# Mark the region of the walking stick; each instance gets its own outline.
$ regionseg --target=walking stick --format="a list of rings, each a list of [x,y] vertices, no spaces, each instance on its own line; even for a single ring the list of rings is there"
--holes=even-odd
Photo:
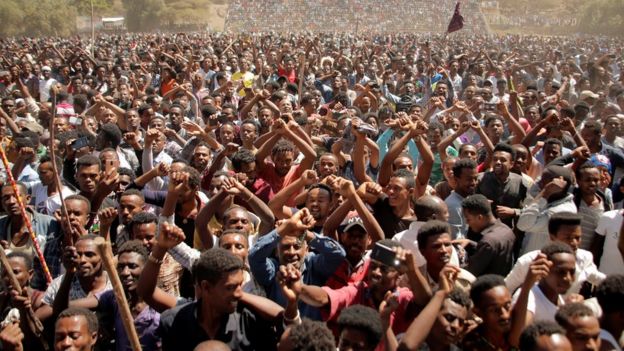
[[[127,336],[133,351],[142,351],[141,346],[135,327],[133,318],[120,280],[117,271],[114,261],[111,248],[110,243],[101,237],[97,237],[95,242],[105,268],[108,273],[109,277],[113,286],[113,292],[119,306],[119,310]]]
[[[43,326],[39,319],[35,315],[31,305],[26,311],[26,316],[28,325],[31,330],[36,337],[39,338],[45,350],[48,350],[49,348],[47,343],[43,337]],[[5,272],[9,279],[9,282],[12,288],[16,290],[18,294],[22,295],[23,291],[17,279],[17,278],[13,272],[5,252],[4,248],[0,245],[0,260],[1,264],[5,267]],[[30,296],[26,293],[26,297],[30,300]]]
[[[0,146],[0,157],[6,171],[7,177],[11,185],[13,190],[23,219],[29,233],[30,237],[43,270],[48,284],[52,281],[52,278],[42,252],[29,218],[26,212],[26,209],[19,195],[18,187],[9,167],[9,163],[6,156],[3,146]]]

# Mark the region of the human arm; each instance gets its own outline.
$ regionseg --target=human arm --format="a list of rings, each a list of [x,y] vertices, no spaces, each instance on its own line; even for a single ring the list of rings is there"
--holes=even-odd
[[[432,297],[424,308],[413,321],[408,328],[400,342],[398,348],[399,351],[417,350],[425,341],[437,319],[439,312],[443,305],[444,301],[452,291],[454,286],[454,280],[456,279],[459,269],[448,264],[440,273],[440,289],[434,293]]]
[[[369,211],[364,202],[359,196],[352,182],[342,178],[337,181],[338,192],[353,206],[360,217],[369,236],[370,236],[372,244],[379,240],[385,239],[385,236],[383,230],[371,212]]]
[[[533,322],[533,312],[528,310],[529,297],[532,287],[540,280],[547,276],[552,265],[552,264],[543,253],[539,253],[536,258],[531,264],[528,272],[512,310],[511,327],[508,338],[508,342],[513,346],[518,347],[520,336],[525,327],[529,325]]]
[[[175,297],[170,295],[156,287],[157,286],[158,276],[162,262],[168,250],[175,247],[184,241],[185,237],[183,231],[179,228],[166,222],[161,224],[160,232],[156,239],[156,242],[150,255],[146,262],[138,282],[137,289],[138,295],[149,305],[157,311],[161,313],[170,308],[175,307],[177,302]]]
[[[513,137],[510,144],[515,144],[519,143],[523,140],[526,135],[524,128],[520,124],[517,119],[512,116],[507,107],[506,103],[502,100],[500,100],[497,105],[497,108],[502,117],[504,118],[513,134]]]
[[[12,117],[7,114],[4,110],[4,109],[0,108],[0,118],[4,120],[7,126],[13,135],[17,135],[19,134],[21,130],[20,129],[15,122]]]
[[[292,214],[291,208],[285,205],[291,197],[306,186],[309,186],[319,181],[315,171],[311,170],[306,170],[298,179],[282,189],[269,201],[268,206],[274,215],[276,219],[284,219],[290,217]]]
[[[469,122],[463,122],[458,130],[442,139],[438,145],[437,150],[440,156],[440,160],[444,163],[448,156],[447,153],[447,148],[452,145],[455,140],[469,130],[471,126]]]
[[[408,117],[401,117],[399,120],[399,124],[401,127],[401,129],[405,131],[404,135],[396,142],[392,146],[388,152],[384,157],[381,163],[377,183],[383,186],[387,185],[390,180],[392,173],[392,164],[394,161],[401,153],[407,144],[414,136],[411,131],[412,124]]]
[[[195,223],[195,229],[199,235],[202,245],[201,250],[206,250],[211,249],[214,245],[214,236],[208,224],[216,213],[219,208],[223,206],[230,194],[224,189],[220,189],[198,213]]]
[[[378,183],[372,182],[368,182],[361,184],[357,191],[359,197],[363,199],[367,204],[372,205],[378,201],[382,194],[383,189]]]
[[[250,190],[232,176],[224,182],[224,190],[229,194],[237,197],[248,204],[252,211],[260,220],[260,225],[257,232],[261,235],[266,234],[274,228],[275,218],[270,208]]]
[[[529,205],[522,209],[516,225],[518,229],[526,232],[539,233],[548,233],[548,223],[550,214],[547,210],[548,201],[547,200],[551,195],[559,192],[566,188],[566,181],[561,178],[557,178],[548,183],[532,201]]]
[[[418,170],[416,178],[416,183],[414,191],[415,197],[418,198],[425,194],[429,181],[433,167],[434,161],[434,156],[428,142],[422,135],[427,133],[428,127],[426,123],[418,121],[415,133],[417,133],[414,139],[422,161],[418,167]],[[445,149],[444,153],[446,153]]]

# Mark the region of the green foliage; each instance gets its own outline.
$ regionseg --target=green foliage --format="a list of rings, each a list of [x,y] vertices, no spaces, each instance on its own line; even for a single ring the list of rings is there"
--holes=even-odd
[[[579,29],[584,32],[592,34],[603,34],[616,36],[620,36],[624,35],[624,1],[620,0],[595,0],[586,3],[585,7],[582,12],[580,19]]]
[[[126,26],[129,31],[150,31],[159,28],[161,19],[165,12],[165,5],[164,0],[123,0],[123,4],[126,11]]]
[[[113,7],[113,0],[71,0],[70,2],[72,6],[76,9],[77,13],[83,15],[91,15],[91,4],[93,4],[93,9],[95,13],[100,13],[108,10]]]
[[[3,23],[0,27],[0,36],[12,36],[21,33],[22,29],[22,24],[21,17],[23,13],[21,6],[16,0],[2,0],[0,3],[0,23]]]

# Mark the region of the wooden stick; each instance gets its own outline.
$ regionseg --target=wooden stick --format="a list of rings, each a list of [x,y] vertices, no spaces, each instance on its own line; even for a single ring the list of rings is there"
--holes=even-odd
[[[35,336],[39,338],[45,350],[48,350],[49,348],[47,343],[43,337],[43,326],[39,319],[35,315],[31,305],[26,311],[27,324]],[[0,261],[2,265],[5,269],[5,274],[8,276],[11,287],[17,291],[21,295],[23,294],[23,290],[20,285],[10,265],[8,258],[4,249],[1,245],[0,247]],[[29,300],[31,298],[26,291],[26,296]]]
[[[134,319],[132,315],[120,280],[117,271],[114,261],[110,244],[102,237],[95,238],[95,241],[101,258],[113,286],[113,292],[119,307],[119,311],[121,315],[122,321],[129,341],[133,351],[141,351],[142,349],[134,324]]]
[[[52,115],[50,124],[51,126],[50,131],[49,148],[52,161],[53,172],[55,177],[54,181],[56,186],[59,193],[59,198],[61,205],[61,209],[62,219],[66,220],[67,228],[70,228],[70,233],[64,233],[64,244],[67,246],[73,246],[74,229],[71,225],[65,204],[64,199],[62,192],[63,189],[58,170],[56,163],[56,154],[54,142],[55,137],[54,124],[54,120],[56,117],[56,92],[54,92],[52,96]]]

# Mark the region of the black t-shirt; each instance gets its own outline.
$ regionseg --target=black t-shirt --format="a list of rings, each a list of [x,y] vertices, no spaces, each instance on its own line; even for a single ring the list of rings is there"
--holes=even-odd
[[[246,305],[240,302],[235,312],[224,317],[221,321],[219,330],[215,339],[226,343],[232,350],[251,351],[276,350],[276,345],[282,330],[268,321],[262,319],[257,315]],[[201,299],[173,308],[162,313],[158,330],[158,334],[162,339],[162,350],[192,350],[200,343],[211,339],[201,326],[197,316],[201,307]]]
[[[393,212],[393,210],[389,203],[389,199],[386,195],[382,195],[373,205],[374,216],[381,227],[385,235],[385,238],[391,238],[398,233],[408,229],[411,223],[416,220],[416,218],[406,219],[402,219],[396,216]]]

